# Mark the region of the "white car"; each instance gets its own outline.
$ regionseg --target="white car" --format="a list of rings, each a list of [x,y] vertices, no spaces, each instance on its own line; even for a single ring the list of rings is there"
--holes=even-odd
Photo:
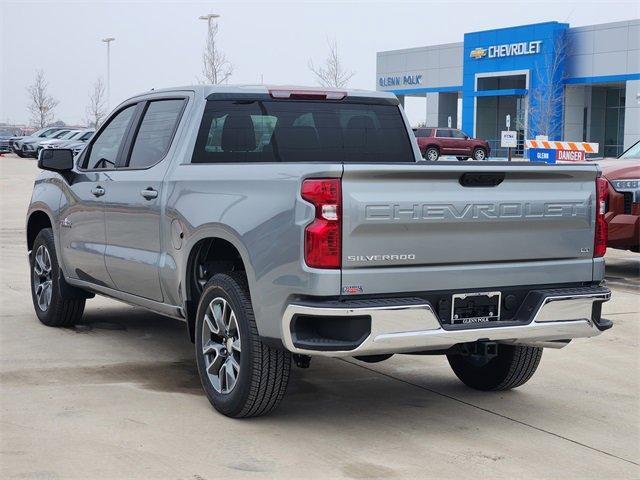
[[[65,133],[60,135],[54,135],[54,137],[39,142],[36,148],[36,153],[39,153],[41,149],[66,142],[78,138],[82,134],[83,130],[79,129],[72,129],[74,130],[69,130]]]

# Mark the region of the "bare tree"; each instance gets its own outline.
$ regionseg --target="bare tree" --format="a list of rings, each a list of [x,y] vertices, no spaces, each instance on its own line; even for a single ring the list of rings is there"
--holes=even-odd
[[[33,84],[27,87],[27,91],[29,102],[28,109],[31,115],[31,123],[39,128],[43,128],[53,121],[54,116],[53,109],[58,105],[58,101],[48,94],[48,84],[45,78],[43,70],[37,70],[35,79]]]
[[[101,77],[98,77],[89,91],[89,102],[86,108],[86,123],[91,127],[97,129],[104,119],[106,114],[105,85]]]
[[[529,96],[529,137],[533,138],[537,135],[545,135],[554,140],[557,132],[561,131],[563,99],[564,94],[563,81],[565,76],[564,67],[568,48],[565,34],[561,33],[554,41],[554,50],[552,55],[548,56],[546,61],[539,63],[535,69],[536,83]]]
[[[233,64],[229,61],[221,50],[219,50],[216,44],[216,39],[218,32],[218,24],[210,21],[209,25],[207,37],[203,54],[203,65],[202,72],[205,78],[203,83],[218,84],[225,83],[231,76],[233,72]]]
[[[351,78],[355,75],[355,71],[346,70],[341,62],[338,50],[338,45],[335,39],[331,40],[327,39],[327,43],[329,48],[329,55],[324,62],[324,66],[315,66],[312,60],[309,60],[308,67],[316,77],[321,86],[333,88],[342,88],[348,85]]]

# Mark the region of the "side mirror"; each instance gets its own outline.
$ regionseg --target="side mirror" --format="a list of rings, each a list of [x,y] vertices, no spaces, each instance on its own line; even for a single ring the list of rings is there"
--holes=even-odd
[[[73,151],[70,149],[42,149],[39,154],[38,162],[38,166],[40,169],[52,171],[61,173],[71,171],[74,165],[73,158]]]

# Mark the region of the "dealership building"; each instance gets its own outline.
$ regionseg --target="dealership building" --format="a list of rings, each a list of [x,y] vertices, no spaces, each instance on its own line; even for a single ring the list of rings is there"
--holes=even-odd
[[[550,140],[598,142],[601,154],[614,157],[640,138],[640,19],[619,22],[572,28],[566,23],[550,22],[468,33],[464,33],[464,42],[379,52],[377,56],[377,89],[394,92],[404,104],[406,97],[426,97],[426,126],[457,126],[470,136],[483,138],[489,141],[496,155],[504,154],[499,148],[500,131],[516,130],[520,146],[537,135],[547,135]]]

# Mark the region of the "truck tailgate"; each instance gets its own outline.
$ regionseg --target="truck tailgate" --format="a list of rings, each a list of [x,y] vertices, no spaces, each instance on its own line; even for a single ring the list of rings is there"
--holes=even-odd
[[[345,164],[342,183],[343,195],[343,286],[368,284],[363,293],[374,293],[376,282],[368,275],[381,275],[393,291],[418,291],[433,287],[433,277],[427,281],[425,275],[448,271],[442,278],[441,288],[452,288],[451,282],[460,288],[474,288],[484,275],[487,286],[504,281],[533,284],[535,279],[549,283],[591,280],[594,231],[596,166],[588,164],[569,165],[500,164],[420,164],[369,165]]]

